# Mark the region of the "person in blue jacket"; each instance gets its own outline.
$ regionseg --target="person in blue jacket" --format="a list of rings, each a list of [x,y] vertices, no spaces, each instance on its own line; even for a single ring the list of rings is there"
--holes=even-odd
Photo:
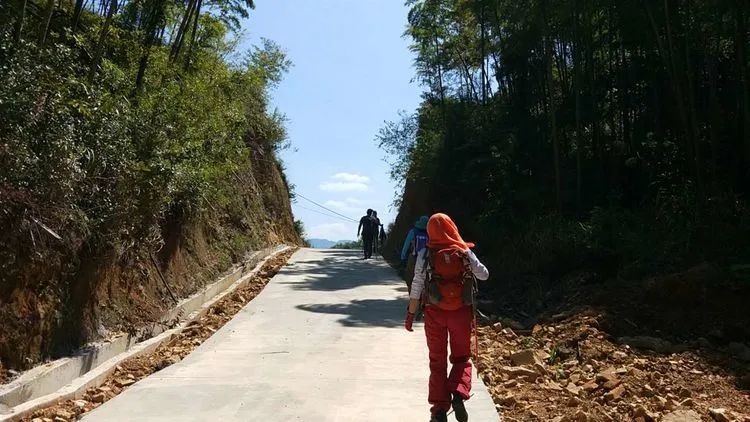
[[[427,246],[428,238],[426,228],[429,217],[427,216],[421,216],[415,223],[413,228],[408,232],[402,248],[400,257],[401,259],[402,268],[406,268],[409,262],[409,258],[412,257],[415,261],[417,254]],[[411,287],[411,277],[406,277],[409,290]]]
[[[411,249],[411,256],[415,256],[426,246],[428,238],[426,227],[429,217],[427,216],[421,216],[415,223],[413,228],[408,233],[404,242],[401,253],[401,262],[405,265],[409,257],[409,253]]]

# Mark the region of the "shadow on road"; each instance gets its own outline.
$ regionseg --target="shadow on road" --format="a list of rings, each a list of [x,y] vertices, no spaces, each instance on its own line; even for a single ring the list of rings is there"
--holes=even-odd
[[[361,298],[339,303],[319,304],[321,303],[297,305],[297,308],[309,312],[341,315],[340,324],[347,327],[397,327],[402,325],[407,303],[407,290],[404,282],[382,258],[362,260],[359,251],[328,250],[320,258],[297,261],[282,270],[285,275],[292,276],[295,281],[281,282],[296,290],[315,291],[339,291],[371,286],[387,286],[394,292],[396,297],[388,298],[368,298],[364,289]]]
[[[314,304],[298,305],[296,308],[310,312],[343,315],[339,321],[343,326],[350,327],[398,327],[402,325],[407,303],[405,298],[403,299],[371,299],[355,300],[348,303],[336,304]]]
[[[284,274],[294,276],[297,281],[285,283],[290,285],[294,290],[321,291],[334,291],[351,289],[369,285],[390,285],[399,287],[404,285],[403,281],[392,271],[382,259],[362,260],[356,251],[337,251],[326,251],[326,256],[320,259],[313,259],[297,261],[292,265],[288,265],[282,270]]]

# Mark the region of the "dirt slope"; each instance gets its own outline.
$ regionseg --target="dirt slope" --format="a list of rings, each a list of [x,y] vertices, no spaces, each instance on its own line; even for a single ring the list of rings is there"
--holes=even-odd
[[[8,369],[23,370],[45,359],[64,356],[86,342],[105,337],[115,331],[130,331],[156,319],[177,300],[189,295],[227,270],[249,251],[281,243],[297,244],[301,241],[294,230],[287,183],[271,148],[259,142],[248,141],[252,154],[251,167],[234,173],[233,185],[235,190],[222,204],[214,204],[203,214],[189,218],[173,214],[161,224],[160,250],[149,250],[134,242],[122,250],[91,250],[84,245],[58,253],[57,258],[21,268],[10,281],[0,288],[0,383],[8,380]]]

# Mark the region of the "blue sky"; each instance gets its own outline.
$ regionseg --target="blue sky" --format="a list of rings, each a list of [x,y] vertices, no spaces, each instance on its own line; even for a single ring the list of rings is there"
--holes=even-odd
[[[375,208],[385,225],[394,219],[396,211],[390,209],[395,187],[389,178],[383,152],[378,149],[374,139],[384,120],[395,120],[399,109],[412,111],[418,106],[421,90],[416,82],[411,82],[414,72],[407,39],[402,38],[406,23],[407,11],[401,0],[257,0],[255,9],[243,24],[243,46],[256,45],[261,37],[273,40],[283,48],[294,65],[273,94],[274,105],[290,119],[286,126],[293,147],[282,154],[289,179],[296,187],[297,192],[340,213],[358,220],[367,208]],[[313,209],[329,213],[298,197],[293,207],[295,218],[303,220],[309,237],[335,240],[354,239],[358,225],[308,210]]]

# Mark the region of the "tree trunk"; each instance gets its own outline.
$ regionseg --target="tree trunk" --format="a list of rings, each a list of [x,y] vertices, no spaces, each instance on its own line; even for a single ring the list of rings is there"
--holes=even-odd
[[[711,145],[710,184],[716,183],[716,176],[718,164],[719,146],[720,146],[719,137],[719,129],[722,125],[720,112],[721,110],[721,105],[719,101],[717,75],[718,60],[717,59],[719,48],[718,45],[716,49],[707,59],[708,63],[707,62],[709,81],[709,101],[711,112],[711,122],[710,129]],[[706,48],[708,48],[708,43],[706,43]]]
[[[615,31],[613,22],[614,20],[614,2],[610,2],[607,11],[607,41],[605,49],[607,53],[607,76],[606,74],[607,88],[605,94],[605,105],[607,96],[615,97],[614,91],[615,87],[614,74],[615,76],[614,65],[614,55],[612,47],[614,43],[614,33]],[[616,108],[613,107],[613,111],[608,111],[606,105],[602,109],[610,112],[604,114],[609,120],[610,131],[612,132],[612,138],[610,141],[617,139],[618,133],[615,118]],[[612,179],[614,172],[610,170],[609,175],[610,184],[615,183]],[[612,165],[608,165],[607,168],[612,169]]]
[[[504,96],[508,95],[506,82],[501,73],[501,67],[498,60],[497,55],[493,52],[491,55],[493,62],[494,76],[495,80],[498,85],[498,91],[499,95]],[[488,82],[489,85],[489,79]]]
[[[481,70],[481,74],[482,86],[481,90],[482,94],[482,104],[486,104],[487,100],[487,75],[485,63],[485,32],[484,5],[482,1],[479,2],[480,11],[479,15],[480,21],[480,48]]]
[[[688,115],[691,127],[693,154],[695,168],[696,182],[698,190],[701,191],[703,187],[702,154],[700,143],[700,135],[698,127],[696,107],[695,94],[696,87],[694,81],[692,61],[690,53],[690,40],[691,28],[687,27],[685,31],[684,52],[685,50],[685,70],[687,85]],[[688,9],[688,15],[690,14],[690,2],[686,1],[686,6]],[[692,21],[689,15],[687,21],[688,22]]]
[[[131,94],[135,97],[141,92],[150,55],[150,51],[157,37],[159,28],[162,22],[164,15],[165,0],[152,0],[150,9],[146,18],[146,37],[144,41],[144,50],[140,60],[133,93]]]
[[[95,50],[95,54],[88,72],[88,77],[89,83],[93,82],[94,77],[102,57],[107,35],[115,12],[117,8],[117,0],[110,0],[110,2],[105,21],[101,29]]]
[[[195,6],[196,0],[190,0],[183,16],[178,30],[170,52],[170,59],[173,63],[177,58],[178,57],[184,41],[184,36],[186,31],[189,25]]]
[[[620,33],[619,42],[620,64],[620,87],[618,91],[618,96],[620,100],[621,114],[621,126],[622,142],[630,148],[632,154],[632,146],[630,130],[629,97],[628,65],[622,36]]]
[[[569,80],[567,73],[567,69],[565,57],[565,52],[566,48],[563,41],[561,40],[558,47],[554,49],[554,43],[553,46],[552,53],[557,65],[558,72],[560,80],[560,84],[564,92],[568,92],[572,89]]]
[[[502,95],[509,96],[510,94],[510,82],[504,79],[501,73],[501,69],[498,58],[494,50],[491,54],[494,64],[496,82],[498,83],[498,90]],[[497,4],[493,9],[493,20],[495,31],[494,37],[498,39],[497,44],[498,46],[502,45],[503,40],[502,35],[502,29],[499,18]]]
[[[45,8],[44,15],[44,19],[43,23],[40,28],[38,41],[41,48],[43,47],[46,41],[48,34],[52,16],[54,12],[55,0],[48,0]]]
[[[673,44],[668,4],[668,0],[664,0],[665,14],[666,34],[669,45],[665,46],[658,29],[654,14],[652,13],[649,0],[644,0],[645,7],[656,39],[658,49],[670,82],[673,92],[673,97],[678,110],[678,114],[684,129],[687,140],[684,144],[689,151],[693,146],[691,125],[686,108],[682,87],[677,75],[677,69]]]
[[[548,113],[550,124],[550,138],[552,142],[553,150],[553,162],[555,179],[556,207],[558,212],[562,212],[561,183],[559,140],[557,132],[556,111],[553,86],[553,56],[552,36],[548,34],[545,49],[547,73],[546,77],[549,107]]]
[[[587,23],[588,28],[587,59],[588,79],[591,103],[592,145],[594,155],[599,166],[599,180],[603,177],[604,173],[603,164],[603,155],[601,145],[599,120],[598,99],[596,85],[596,65],[594,59],[594,28],[593,15],[588,15]]]
[[[475,87],[470,68],[462,53],[460,49],[456,49],[456,52],[458,55],[462,64],[467,85],[467,94],[470,95],[475,102],[479,102],[479,96]]]
[[[432,38],[434,38],[435,47],[436,55],[436,63],[438,78],[440,99],[442,108],[445,109],[445,98],[444,85],[442,71],[442,67],[440,63],[440,44],[437,35]]]
[[[195,13],[192,32],[191,36],[191,40],[187,57],[186,57],[184,69],[187,70],[191,64],[191,60],[192,60],[196,43],[197,34],[198,30],[198,24],[200,16],[200,12],[202,4],[202,0],[198,0]]]
[[[668,55],[669,56],[672,70],[672,81],[679,113],[687,138],[686,148],[693,157],[695,157],[695,151],[690,151],[694,146],[692,127],[685,102],[685,96],[683,91],[682,84],[678,76],[677,54],[675,50],[671,26],[671,22],[669,8],[669,0],[664,0],[666,33],[667,37]]]
[[[76,32],[79,21],[84,8],[84,1],[86,0],[76,0],[72,19],[71,27],[74,33],[75,32]]]
[[[575,110],[576,144],[576,203],[577,211],[580,213],[582,209],[582,157],[583,141],[581,119],[581,61],[580,52],[579,23],[578,0],[574,0],[574,44],[573,48],[574,74],[573,83],[575,94]]]
[[[19,15],[15,24],[13,37],[14,45],[16,45],[20,42],[22,35],[25,18],[26,9],[28,0],[22,0],[18,3],[20,3],[20,8]]]
[[[736,32],[735,37],[735,52],[737,68],[739,97],[738,102],[738,111],[739,117],[738,128],[739,152],[738,156],[741,157],[738,161],[739,179],[739,185],[747,192],[750,181],[750,92],[748,77],[748,71],[746,61],[747,33],[746,0],[737,0],[737,7],[735,15]]]

